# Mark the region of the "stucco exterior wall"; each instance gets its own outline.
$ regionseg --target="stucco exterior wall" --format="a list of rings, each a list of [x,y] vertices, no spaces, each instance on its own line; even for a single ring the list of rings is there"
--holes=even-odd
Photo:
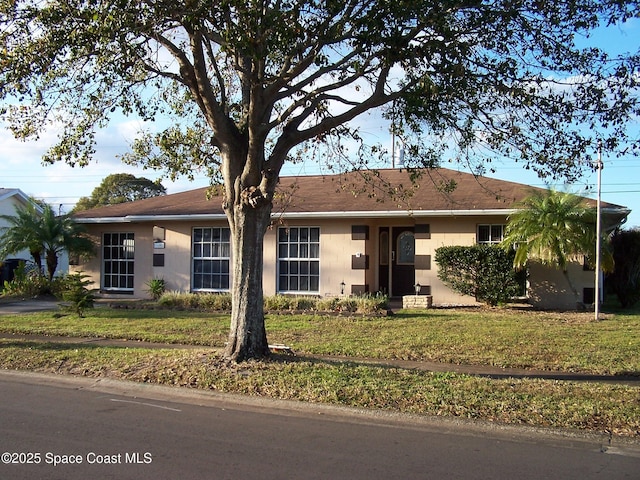
[[[359,254],[367,255],[367,243],[362,240],[351,240],[351,226],[353,222],[349,219],[334,218],[336,219],[308,220],[289,220],[280,225],[276,225],[266,233],[264,244],[264,257],[263,290],[265,295],[273,295],[277,293],[277,278],[278,274],[277,257],[277,237],[279,228],[296,227],[320,227],[320,282],[318,294],[322,296],[336,296],[341,294],[341,282],[345,284],[344,293],[349,294],[353,285],[365,285],[367,270],[351,270],[351,256]]]
[[[189,292],[191,287],[191,245],[192,231],[194,227],[205,227],[226,226],[221,223],[205,222],[192,225],[185,222],[160,222],[155,226],[163,229],[164,237],[164,241],[160,238],[154,239],[154,243],[153,254],[160,255],[164,255],[164,266],[157,266],[153,267],[153,277],[161,278],[165,279],[167,291]],[[163,244],[165,248],[157,248]],[[158,233],[157,227],[155,232]]]
[[[462,245],[469,246],[476,243],[476,234],[478,221],[474,218],[464,217],[446,217],[429,219],[431,234],[431,238],[426,240],[417,240],[416,253],[432,255],[431,270],[418,271],[417,280],[423,285],[430,285],[434,306],[453,305],[473,305],[477,303],[473,297],[459,294],[449,288],[437,277],[438,265],[435,261],[436,250],[442,246]]]
[[[568,279],[561,270],[545,267],[538,263],[532,262],[529,268],[529,285],[528,292],[531,304],[538,308],[545,309],[553,309],[574,310],[578,308],[584,308],[584,289],[593,289],[595,285],[595,271],[584,270],[582,262],[576,260],[568,265],[567,271]],[[572,288],[576,289],[574,293]]]
[[[111,224],[87,225],[87,230],[98,247],[97,255],[88,260],[81,261],[78,265],[70,266],[70,272],[81,272],[94,282],[91,288],[101,289],[102,261],[102,241],[104,233],[134,233],[134,261],[134,291],[130,294],[116,294],[102,291],[103,295],[107,297],[138,298],[144,298],[148,297],[146,284],[153,276],[152,258],[153,248],[153,225],[149,223],[124,223],[122,224]]]
[[[278,274],[277,247],[278,227],[320,227],[320,278],[318,296],[339,296],[344,282],[344,294],[362,291],[377,292],[381,287],[380,257],[382,250],[379,242],[381,229],[391,230],[395,227],[416,228],[416,225],[428,225],[429,235],[416,235],[415,254],[431,258],[415,270],[415,279],[423,288],[422,293],[431,293],[434,306],[453,305],[475,305],[475,298],[456,294],[437,278],[438,266],[434,259],[438,247],[454,245],[474,245],[477,241],[478,224],[506,224],[506,217],[420,217],[353,219],[349,218],[289,219],[268,229],[264,239],[264,263],[263,286],[265,296],[277,294]],[[101,242],[103,234],[108,232],[135,233],[135,267],[134,290],[131,294],[116,294],[105,292],[106,296],[128,298],[148,298],[147,283],[154,277],[164,278],[168,290],[189,292],[192,284],[192,232],[194,227],[227,227],[226,221],[192,222],[172,221],[155,224],[151,222],[112,224],[90,224],[86,226],[97,242]],[[583,289],[593,286],[594,273],[582,270],[582,263],[570,267],[570,275],[580,297],[574,296],[561,272],[534,264],[530,267],[529,290],[532,305],[541,308],[558,308],[575,309],[577,303],[582,301]],[[100,288],[102,251],[97,256],[85,263],[72,267],[73,271],[82,271],[93,279],[96,288]],[[355,225],[365,227],[366,237],[354,235],[351,228]],[[163,256],[164,266],[154,266],[154,254]],[[154,238],[154,225],[156,237],[160,231],[164,238]]]

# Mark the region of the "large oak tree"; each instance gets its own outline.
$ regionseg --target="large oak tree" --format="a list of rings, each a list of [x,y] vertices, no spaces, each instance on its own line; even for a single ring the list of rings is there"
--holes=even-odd
[[[638,113],[638,52],[613,59],[597,48],[581,48],[578,43],[595,28],[620,23],[638,14],[638,1],[611,0],[439,0],[0,0],[0,95],[5,119],[18,137],[36,136],[52,121],[60,131],[60,141],[43,159],[85,165],[93,155],[95,133],[115,115],[132,113],[148,121],[171,112],[188,120],[183,127],[172,125],[154,138],[163,156],[150,158],[150,165],[167,169],[172,174],[189,173],[191,168],[219,166],[225,189],[225,207],[233,237],[233,307],[227,357],[237,361],[269,355],[262,306],[262,242],[268,226],[279,172],[287,160],[297,160],[334,138],[360,139],[352,121],[364,113],[381,107],[393,116],[396,131],[407,144],[405,158],[430,166],[443,154],[480,160],[506,155],[545,175],[576,176],[580,161],[598,136],[611,153],[627,140],[626,123]]]

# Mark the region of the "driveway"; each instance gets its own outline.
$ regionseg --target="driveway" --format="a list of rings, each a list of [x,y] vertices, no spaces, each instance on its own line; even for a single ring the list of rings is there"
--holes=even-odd
[[[60,301],[53,299],[25,299],[19,300],[0,300],[0,315],[5,314],[15,314],[31,312],[46,311],[55,311],[59,309]]]

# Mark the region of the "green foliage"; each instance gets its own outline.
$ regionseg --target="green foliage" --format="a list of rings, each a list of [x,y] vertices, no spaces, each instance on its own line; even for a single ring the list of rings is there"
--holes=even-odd
[[[614,271],[607,276],[605,284],[608,289],[616,295],[622,307],[627,308],[634,306],[640,299],[640,230],[622,230],[618,231],[612,236],[611,243],[615,265]]]
[[[568,273],[567,266],[571,261],[581,261],[583,256],[595,259],[596,233],[596,209],[588,205],[586,199],[572,194],[549,189],[547,190],[533,190],[531,194],[518,205],[518,210],[509,217],[503,241],[501,245],[507,252],[515,249],[514,265],[515,269],[524,269],[530,259],[544,265],[561,270],[568,284],[575,296],[580,296]],[[613,269],[613,257],[610,250],[608,237],[603,234],[601,253],[601,269],[607,273]]]
[[[145,151],[141,160],[170,174],[189,174],[188,163],[206,169],[219,162],[232,162],[231,168],[245,165],[248,153],[260,148],[253,175],[274,167],[276,175],[293,147],[336,134],[350,134],[360,139],[350,121],[373,108],[393,106],[397,133],[431,134],[430,141],[443,140],[428,151],[434,154],[455,137],[460,156],[479,143],[478,154],[490,146],[489,159],[497,152],[523,161],[523,165],[546,173],[571,176],[579,173],[585,149],[600,136],[607,151],[620,147],[629,136],[626,126],[638,111],[634,77],[638,62],[632,53],[613,59],[600,49],[583,48],[577,41],[598,27],[615,29],[637,13],[637,1],[570,1],[543,8],[534,3],[492,2],[391,2],[379,0],[270,2],[256,8],[241,0],[221,2],[126,2],[122,3],[96,2],[37,3],[21,1],[0,3],[4,51],[0,61],[0,99],[5,101],[1,111],[16,137],[38,136],[51,117],[62,121],[60,140],[45,156],[45,161],[87,165],[94,155],[96,131],[121,112],[152,121],[156,114],[174,114],[177,122],[197,128],[179,128],[173,123],[153,140],[161,155]],[[192,148],[199,144],[213,147],[208,152]],[[572,89],[562,88],[562,81],[575,85]],[[344,91],[358,92],[345,98]]]
[[[286,311],[339,312],[369,314],[388,310],[388,297],[383,295],[365,295],[353,297],[342,297],[320,298],[316,297],[279,295],[264,297],[264,310],[273,311],[279,312]],[[176,308],[195,309],[213,311],[231,311],[231,294],[206,294],[171,292],[167,292],[160,297],[159,304],[167,307]]]
[[[147,291],[155,301],[156,300],[160,299],[166,290],[166,283],[164,279],[156,277],[150,280],[146,283],[147,287]]]
[[[165,292],[158,300],[159,305],[171,308],[204,310],[209,311],[231,311],[231,295],[226,293],[214,293],[210,294],[204,293],[188,293],[172,291],[170,292]]]
[[[10,296],[16,296],[26,298],[31,298],[51,293],[51,282],[36,268],[34,268],[25,262],[20,262],[18,266],[14,271],[14,278],[10,281],[5,281],[3,287],[3,295]]]
[[[461,294],[473,296],[476,300],[494,306],[509,301],[519,293],[520,287],[513,269],[513,255],[493,245],[476,245],[472,246],[447,246],[436,249],[435,261],[438,265],[438,278]]]
[[[637,1],[602,0],[558,2],[544,9],[535,2],[443,2],[381,0],[264,2],[258,7],[243,0],[216,2],[37,2],[21,0],[0,3],[2,52],[0,59],[0,118],[18,138],[37,137],[54,120],[60,125],[59,142],[42,156],[45,162],[85,166],[94,158],[98,130],[120,115],[136,115],[152,124],[157,114],[169,119],[167,129],[149,137],[154,144],[148,149],[136,145],[142,165],[162,170],[171,177],[201,169],[211,175],[218,167],[225,184],[225,203],[231,224],[248,209],[260,207],[259,214],[247,216],[258,225],[268,219],[279,175],[286,162],[302,158],[331,159],[333,169],[351,169],[355,161],[345,152],[365,149],[357,119],[374,109],[386,109],[407,147],[406,166],[432,165],[445,156],[464,161],[471,157],[482,163],[505,155],[546,176],[574,178],[581,174],[584,152],[601,140],[606,151],[621,153],[633,139],[627,128],[640,110],[635,77],[639,60],[634,52],[614,58],[597,48],[582,48],[577,41],[605,23],[612,29],[637,14]],[[263,269],[254,268],[240,280],[253,296]],[[250,228],[233,229],[248,249],[258,247]],[[344,148],[345,137],[361,145],[360,149]],[[264,345],[251,345],[243,351],[264,352]],[[356,161],[364,165],[372,158],[362,154]],[[251,316],[233,320],[240,327]]]
[[[89,279],[89,276],[81,273],[69,274],[62,280],[61,289],[61,296],[63,300],[69,304],[66,308],[72,311],[82,318],[86,310],[94,307],[95,296],[92,289],[88,288],[94,283]]]
[[[585,256],[595,259],[596,219],[596,209],[588,205],[586,199],[572,194],[550,190],[535,190],[518,205],[518,210],[509,217],[502,246],[507,250],[515,249],[514,267],[523,269],[529,260],[535,260],[545,265],[565,271],[570,260]],[[607,246],[608,240],[603,238],[603,271],[611,270],[613,261]]]
[[[143,177],[136,177],[130,174],[121,173],[109,175],[103,179],[100,185],[93,190],[90,197],[81,197],[72,211],[76,212],[97,207],[118,204],[167,194],[166,189],[161,183],[152,181]]]
[[[16,207],[14,215],[2,215],[1,218],[7,222],[8,227],[0,229],[0,258],[4,258],[11,254],[15,254],[23,250],[28,250],[38,270],[42,270],[42,263],[44,252],[43,242],[40,233],[42,229],[41,225],[42,209],[36,202],[31,202],[23,207]]]
[[[76,223],[67,215],[57,216],[50,205],[45,205],[40,210],[33,202],[24,207],[16,206],[15,215],[4,215],[0,216],[10,224],[3,230],[0,239],[1,250],[0,257],[16,253],[25,249],[30,251],[36,265],[41,269],[41,261],[43,257],[46,263],[48,279],[52,280],[57,268],[60,254],[65,250],[71,255],[91,256],[95,251],[95,246],[93,242],[84,232],[84,227]]]

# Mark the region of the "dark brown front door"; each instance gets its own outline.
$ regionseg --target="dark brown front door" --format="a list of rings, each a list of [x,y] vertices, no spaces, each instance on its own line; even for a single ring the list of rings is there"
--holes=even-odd
[[[391,247],[392,251],[392,287],[391,292],[392,296],[396,297],[415,293],[415,236],[413,227],[392,227]]]

